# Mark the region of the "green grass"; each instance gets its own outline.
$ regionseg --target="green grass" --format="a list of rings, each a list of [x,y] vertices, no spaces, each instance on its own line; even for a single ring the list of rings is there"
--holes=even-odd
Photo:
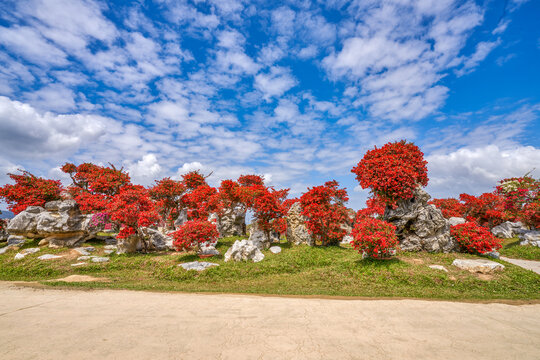
[[[81,267],[70,267],[76,260],[77,255],[70,255],[58,260],[40,261],[35,258],[46,253],[69,254],[71,250],[43,248],[39,253],[27,255],[23,260],[14,260],[15,250],[0,256],[0,280],[40,281],[50,286],[63,286],[93,288],[109,288],[168,291],[247,293],[300,295],[360,296],[367,297],[403,297],[466,300],[477,300],[512,299],[525,300],[540,299],[540,275],[503,262],[506,268],[503,272],[488,276],[481,276],[457,269],[450,264],[456,258],[476,258],[472,255],[461,254],[399,253],[395,259],[378,261],[361,259],[360,255],[350,248],[294,246],[281,242],[283,252],[275,255],[265,250],[265,259],[260,263],[242,262],[224,262],[222,255],[200,261],[216,262],[221,265],[201,272],[186,271],[177,264],[200,259],[194,253],[170,253],[111,255],[108,263],[89,264]],[[72,283],[43,281],[61,278],[72,274],[87,275],[103,278],[108,278],[111,282]],[[219,241],[218,249],[223,254],[237,238],[231,237]],[[444,265],[450,272],[445,272],[428,268],[430,264]],[[103,243],[90,243],[97,248],[96,255],[103,255]],[[37,241],[26,243],[24,248],[37,247]]]
[[[535,246],[527,245],[520,245],[520,240],[517,238],[513,238],[504,240],[503,246],[499,251],[501,255],[511,258],[531,260],[536,260],[540,261],[540,248]]]

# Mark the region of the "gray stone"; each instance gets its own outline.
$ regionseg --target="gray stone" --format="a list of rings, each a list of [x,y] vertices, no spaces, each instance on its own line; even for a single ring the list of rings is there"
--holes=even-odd
[[[487,252],[482,255],[492,258],[497,259],[501,258],[500,257],[500,253],[496,251],[490,251],[492,252]]]
[[[466,221],[467,220],[461,217],[450,217],[448,220],[449,225],[452,226],[458,225],[460,224],[464,224]]]
[[[179,214],[179,215],[176,220],[175,219],[174,225],[176,229],[180,228],[184,223],[188,221],[187,215],[187,211],[186,209],[182,209]]]
[[[38,248],[26,248],[28,249],[23,249],[20,253],[24,254],[24,255],[36,253],[40,251],[42,249]]]
[[[207,262],[201,262],[195,261],[193,262],[184,263],[177,265],[182,267],[186,270],[190,270],[201,271],[205,270],[210,267],[219,266],[219,264]]]
[[[142,243],[138,236],[137,235],[133,235],[123,239],[118,239],[117,248],[117,254],[131,253],[135,253],[137,250],[141,250],[142,248]]]
[[[492,228],[491,231],[494,236],[505,239],[510,238],[517,236],[523,232],[527,230],[521,222],[510,222],[508,221],[503,223]]]
[[[15,260],[19,260],[24,258],[26,255],[21,253],[17,253],[14,258]]]
[[[88,264],[85,262],[80,262],[78,263],[71,264],[72,267],[77,267]]]
[[[520,245],[529,245],[533,246],[540,247],[540,231],[536,230],[527,230],[529,231],[525,231],[518,235],[519,239],[521,240]]]
[[[310,246],[314,246],[315,242],[313,238],[310,234],[306,226],[306,218],[301,214],[302,208],[300,202],[297,202],[292,205],[287,214],[286,223],[287,221],[287,241],[295,245],[306,244]]]
[[[212,245],[208,244],[201,244],[198,254],[201,255],[211,255],[213,256],[218,255],[220,254],[218,250]]]
[[[104,250],[104,253],[108,255],[113,253],[116,251],[114,250]]]
[[[279,238],[274,232],[267,233],[261,230],[258,226],[257,221],[253,221],[250,227],[250,235],[248,240],[252,242],[257,246],[259,250],[263,250],[269,248],[273,242],[279,242]]]
[[[40,256],[36,259],[43,260],[50,260],[62,258],[64,256],[50,254],[47,254]]]
[[[223,212],[219,217],[215,216],[216,224],[220,237],[237,236],[242,236],[246,234],[246,223],[245,225],[246,211],[238,206],[237,208],[226,208]]]
[[[88,239],[95,235],[95,231],[90,226],[91,215],[85,215],[81,213],[78,206],[74,200],[65,200],[63,201],[53,201],[45,204],[45,208],[33,206],[28,208],[14,217],[9,223],[7,230],[10,234],[23,236],[27,238],[44,238],[49,242],[49,246],[54,248],[63,247],[76,247]]]
[[[84,261],[89,260],[93,257],[91,256],[81,256],[77,258],[77,261]]]
[[[88,251],[84,248],[78,247],[80,248],[74,248],[73,250],[80,254],[81,255],[90,255],[90,252]]]
[[[0,255],[3,254],[9,250],[17,246],[14,245],[8,245],[2,248],[0,248]]]
[[[448,271],[444,266],[440,265],[429,265],[430,268],[443,271],[445,272],[449,272]]]
[[[476,272],[486,274],[492,273],[496,271],[502,270],[505,268],[502,264],[492,261],[484,259],[455,259],[452,264],[453,265],[461,269],[466,270],[470,272]]]
[[[141,233],[144,238],[146,245],[146,250],[151,250],[162,251],[170,249],[168,245],[169,242],[172,246],[173,238],[155,229],[146,227],[141,229]]]
[[[8,245],[21,245],[25,243],[26,239],[24,236],[12,235],[10,235],[7,240]]]
[[[264,259],[264,255],[259,249],[252,241],[246,240],[237,240],[227,251],[224,256],[224,262],[233,261],[249,261],[258,262]]]
[[[273,252],[271,253],[275,254],[281,253],[282,250],[281,247],[277,246],[273,246],[269,248],[270,252]]]
[[[99,263],[108,262],[109,260],[109,258],[107,257],[103,257],[93,256],[92,258],[91,256],[91,261],[95,263]]]
[[[400,244],[402,250],[407,251],[450,252],[458,249],[458,243],[450,236],[450,227],[449,223],[443,216],[441,211],[433,205],[428,203],[431,196],[420,187],[415,190],[413,198],[398,201],[395,209],[387,207],[384,214],[383,219],[391,223],[396,227],[396,231]]]
[[[343,245],[345,245],[349,244],[354,240],[352,236],[349,235],[345,235],[341,241],[340,243]]]

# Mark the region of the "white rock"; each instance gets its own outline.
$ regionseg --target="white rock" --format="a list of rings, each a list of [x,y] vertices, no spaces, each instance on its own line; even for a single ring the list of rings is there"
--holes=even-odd
[[[108,255],[113,253],[116,251],[114,250],[104,250],[104,253]]]
[[[540,243],[540,231],[536,230],[528,230],[530,231],[525,231],[518,235],[520,240],[521,240],[520,244],[523,245],[529,245],[538,246],[538,243]]]
[[[235,261],[249,261],[258,262],[264,259],[264,255],[253,242],[246,240],[237,240],[227,251],[224,257],[224,261],[227,262],[232,260]]]
[[[88,251],[84,248],[78,247],[80,248],[74,248],[73,250],[80,254],[81,255],[85,256],[90,255],[90,252]]]
[[[520,222],[510,222],[508,221],[503,223],[492,228],[491,231],[494,236],[505,239],[507,238],[511,238],[527,230],[523,227],[525,226]]]
[[[186,270],[191,270],[202,271],[210,267],[218,266],[220,265],[216,263],[204,262],[193,261],[195,262],[192,262],[184,263],[177,265],[182,267]]]
[[[56,255],[50,254],[44,254],[46,255],[39,256],[38,259],[41,260],[49,260],[62,258],[63,256]]]
[[[77,261],[84,261],[89,260],[93,257],[91,256],[81,256],[77,258]]]
[[[16,246],[14,245],[8,245],[2,248],[0,248],[0,255],[3,254],[10,249]]]
[[[88,264],[85,262],[80,262],[78,263],[71,264],[72,267],[77,267]]]
[[[281,252],[282,251],[281,247],[277,246],[273,246],[269,248],[270,252],[274,253],[272,254],[277,254]]]
[[[26,255],[27,254],[17,253],[14,258],[15,260],[19,260],[24,258]]]
[[[214,246],[205,244],[200,246],[200,249],[198,253],[200,255],[213,255],[213,256],[221,254],[220,253]]]
[[[502,270],[505,268],[502,264],[493,261],[482,259],[455,259],[452,264],[453,265],[461,269],[470,271],[471,272],[477,272],[487,274],[491,273],[495,271]]]
[[[449,272],[448,271],[444,266],[440,265],[429,265],[430,268],[443,271],[445,272]]]
[[[91,259],[92,262],[97,263],[108,262],[109,260],[109,258],[107,257],[103,257],[93,256]]]
[[[40,250],[40,248],[28,248],[21,251],[21,253],[25,255],[39,252]]]
[[[454,226],[460,224],[462,224],[466,222],[466,219],[465,219],[461,217],[450,217],[448,220],[448,222],[450,226]]]
[[[345,245],[349,244],[354,240],[352,236],[350,235],[345,235],[341,241],[341,244]]]
[[[112,250],[116,251],[118,247],[115,245],[105,245],[104,248],[106,250]]]

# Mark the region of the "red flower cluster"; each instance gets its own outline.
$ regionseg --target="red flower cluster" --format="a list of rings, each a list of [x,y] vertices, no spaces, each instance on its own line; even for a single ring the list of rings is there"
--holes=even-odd
[[[301,196],[300,200],[302,207],[302,213],[307,219],[306,225],[311,235],[317,240],[321,241],[322,245],[337,244],[347,232],[340,226],[348,221],[348,215],[347,210],[344,204],[348,199],[346,190],[338,188],[339,184],[336,180],[326,182],[323,186],[318,186],[311,188]]]
[[[380,148],[375,147],[374,149],[367,152],[357,166],[350,171],[354,173],[362,188],[370,188],[375,195],[388,204],[393,205],[398,199],[407,199],[412,197],[415,188],[420,185],[425,187],[428,182],[427,170],[426,166],[427,162],[423,159],[423,154],[417,146],[412,143],[408,143],[404,141],[389,143]]]
[[[204,185],[208,185],[207,184],[205,177],[198,171],[192,171],[185,174],[182,177],[182,181],[186,188],[190,190],[193,190],[200,186]]]
[[[463,216],[469,221],[473,221],[482,226],[486,226],[491,228],[507,220],[504,209],[504,200],[495,194],[491,193],[485,193],[477,197],[466,194],[461,194],[460,199],[463,204],[464,210]]]
[[[283,198],[286,197],[289,189],[277,191],[272,188],[266,188],[255,197],[253,209],[255,214],[253,215],[257,221],[258,227],[268,235],[272,230],[277,231],[281,234],[286,232],[286,220],[283,218],[286,214],[286,209],[283,205]]]
[[[150,196],[155,202],[156,208],[162,220],[169,228],[173,228],[175,219],[177,218],[182,205],[182,197],[186,190],[186,186],[182,182],[170,179],[171,178],[165,178],[155,182],[157,183],[149,189]]]
[[[382,217],[384,214],[386,206],[385,202],[381,200],[377,196],[370,198],[366,201],[366,208],[358,210],[356,217],[356,222],[367,217],[372,218]]]
[[[501,248],[500,240],[493,236],[489,230],[472,222],[465,222],[467,223],[452,226],[450,230],[452,235],[460,245],[462,250],[471,253],[475,253],[482,254],[496,250]]]
[[[179,230],[177,230],[170,235],[174,238],[173,245],[179,251],[184,250],[188,250],[194,247],[199,248],[200,244],[206,242],[214,240],[218,238],[219,234],[214,224],[205,220],[194,220],[186,222]]]
[[[212,212],[219,212],[221,208],[221,204],[217,190],[217,189],[206,184],[203,184],[182,196],[182,203],[188,210],[188,219],[195,219],[206,220]]]
[[[527,225],[537,228],[540,227],[540,181],[529,176],[505,179],[500,181],[495,191],[497,195],[501,196],[504,200],[504,205],[506,217],[514,221],[521,221]]]
[[[367,256],[375,258],[386,257],[391,255],[390,250],[395,249],[398,243],[395,226],[382,220],[367,217],[358,221],[355,225],[352,232],[353,241],[351,243],[353,247],[361,253],[367,254]]]
[[[60,181],[44,179],[40,177],[37,177],[27,171],[21,171],[21,174],[13,174],[9,173],[8,175],[16,184],[8,184],[0,188],[0,198],[2,198],[8,203],[8,209],[17,214],[24,210],[29,206],[42,206],[49,201],[59,200],[62,189]]]
[[[447,198],[445,199],[434,199],[429,203],[434,205],[441,210],[443,215],[445,218],[458,217],[464,217],[465,211],[465,207],[458,199],[452,198]]]

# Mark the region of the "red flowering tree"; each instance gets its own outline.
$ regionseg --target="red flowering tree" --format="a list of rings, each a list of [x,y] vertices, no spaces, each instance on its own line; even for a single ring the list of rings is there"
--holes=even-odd
[[[527,225],[535,228],[540,227],[540,214],[538,210],[540,207],[540,180],[539,180],[526,175],[522,177],[517,177],[501,180],[496,188],[496,194],[503,198],[504,202],[504,210],[507,218],[514,221],[521,221]]]
[[[275,190],[272,188],[267,188],[256,196],[253,207],[254,212],[254,216],[257,221],[258,227],[266,234],[267,238],[270,238],[270,231],[276,231],[280,232],[283,231],[283,218],[286,214],[286,209],[283,205],[283,199],[287,196],[289,189]]]
[[[150,246],[140,228],[152,226],[160,220],[153,202],[150,198],[149,191],[141,185],[127,185],[120,188],[118,194],[114,195],[107,205],[106,211],[110,216],[110,220],[121,230],[116,238],[125,239],[131,236],[137,236],[141,239],[144,249],[148,250]]]
[[[427,169],[427,162],[423,159],[423,154],[417,146],[412,143],[408,143],[404,140],[399,142],[388,143],[380,148],[375,147],[374,149],[367,152],[357,166],[350,171],[354,173],[362,188],[370,188],[373,194],[389,205],[394,205],[397,200],[412,198],[416,186],[426,186],[428,182]]]
[[[182,201],[184,205],[188,210],[188,219],[192,220],[197,219],[202,220],[206,220],[211,213],[218,212],[221,210],[221,204],[219,195],[217,189],[206,184],[204,184],[197,187],[190,192],[187,193],[182,196]]]
[[[336,180],[326,182],[323,186],[317,186],[309,189],[306,193],[301,196],[300,200],[302,207],[302,213],[307,219],[306,225],[311,235],[323,245],[337,244],[347,232],[340,226],[348,221],[348,213],[344,204],[348,199],[346,189],[340,189]]]
[[[395,226],[385,221],[368,217],[363,217],[355,225],[352,232],[353,241],[351,243],[353,247],[361,253],[365,254],[369,257],[376,258],[387,257],[393,255],[392,249],[393,251],[398,243]]]
[[[464,217],[469,221],[473,221],[482,226],[486,226],[491,228],[505,221],[504,200],[498,195],[491,193],[485,193],[477,197],[466,194],[460,194],[460,200],[462,201],[464,209]]]
[[[465,208],[463,204],[457,199],[453,198],[447,198],[443,199],[434,199],[429,203],[434,205],[441,210],[442,213],[445,218],[458,217],[464,217],[465,212]]]
[[[386,203],[379,198],[375,196],[376,197],[369,198],[366,202],[366,208],[358,210],[356,214],[356,220],[354,221],[359,221],[367,217],[372,218],[382,217],[384,214]]]
[[[118,169],[112,164],[108,167],[101,166],[90,163],[84,163],[77,166],[71,163],[67,163],[60,169],[71,177],[73,183],[68,190],[83,212],[90,213],[103,212],[113,197],[120,192],[123,187],[131,184],[129,175],[121,169]]]
[[[241,175],[237,180],[240,185],[248,187],[254,185],[264,185],[264,180],[262,176],[251,174],[247,175]]]
[[[200,244],[218,239],[219,235],[216,225],[208,221],[198,219],[196,220],[192,220],[187,222],[170,235],[174,238],[173,244],[177,251],[193,249],[195,247],[200,251]]]
[[[154,186],[149,189],[150,198],[155,201],[156,208],[161,219],[162,223],[166,224],[168,228],[174,228],[174,220],[178,217],[180,209],[182,208],[182,197],[186,190],[186,186],[182,182],[170,179],[171,178],[165,178],[155,182]]]
[[[500,240],[493,236],[491,232],[487,228],[480,226],[473,222],[465,222],[467,223],[452,226],[450,230],[451,234],[459,244],[462,250],[466,252],[473,253],[482,254],[496,250],[501,248]]]
[[[193,190],[200,186],[204,185],[208,185],[206,181],[206,178],[211,175],[206,176],[202,175],[199,170],[195,170],[197,171],[192,171],[182,175],[182,181],[185,186],[188,190]]]
[[[22,174],[16,174],[8,173],[8,175],[16,184],[8,184],[0,188],[0,196],[8,205],[8,209],[15,214],[25,210],[28,206],[43,206],[47,202],[61,199],[61,195],[62,187],[60,181],[41,178],[34,175],[27,171],[20,170]]]

